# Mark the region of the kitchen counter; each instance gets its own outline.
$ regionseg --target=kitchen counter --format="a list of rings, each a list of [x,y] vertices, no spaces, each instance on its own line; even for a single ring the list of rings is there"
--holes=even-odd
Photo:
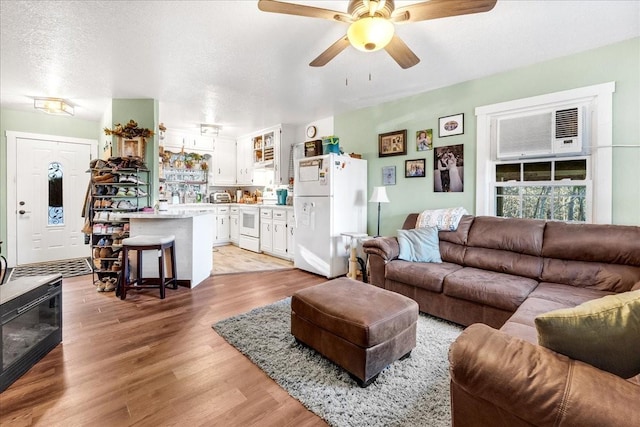
[[[146,213],[144,212],[139,212],[123,213],[121,216],[125,218],[136,219],[175,219],[190,218],[198,216],[211,214],[211,209],[204,208],[200,209],[195,209],[183,208],[177,209],[175,208],[168,211],[158,211]]]
[[[211,275],[213,267],[212,240],[214,217],[214,211],[207,209],[186,209],[174,209],[164,212],[144,213],[140,212],[130,213],[125,214],[130,220],[130,237],[141,235],[164,235],[171,234],[175,235],[176,270],[179,284],[192,288],[197,286]],[[158,277],[157,255],[150,251],[144,251],[143,256],[143,277],[154,278]]]

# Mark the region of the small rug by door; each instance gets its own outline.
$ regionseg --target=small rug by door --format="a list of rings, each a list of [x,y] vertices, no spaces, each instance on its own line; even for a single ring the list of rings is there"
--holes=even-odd
[[[417,328],[417,345],[408,359],[396,362],[383,370],[375,382],[366,388],[360,388],[344,370],[310,349],[297,343],[290,333],[290,297],[270,305],[258,308],[246,313],[223,320],[213,325],[214,330],[264,371],[293,397],[332,426],[427,426],[431,427],[450,426],[449,374],[448,369],[448,348],[461,332],[463,327],[420,313]]]
[[[12,269],[9,275],[9,280],[15,279],[19,277],[40,275],[61,274],[63,278],[91,274],[92,270],[91,266],[87,258],[78,258],[72,259],[22,265]]]

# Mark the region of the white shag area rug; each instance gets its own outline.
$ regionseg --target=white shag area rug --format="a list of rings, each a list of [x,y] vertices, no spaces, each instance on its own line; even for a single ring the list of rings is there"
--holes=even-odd
[[[223,320],[213,325],[214,330],[264,371],[293,397],[332,426],[417,426],[442,427],[451,425],[450,410],[448,361],[448,348],[464,328],[452,323],[420,313],[417,328],[417,345],[408,359],[395,362],[382,371],[375,382],[366,388],[359,387],[347,372],[313,350],[296,342],[290,331],[290,297],[272,304]]]

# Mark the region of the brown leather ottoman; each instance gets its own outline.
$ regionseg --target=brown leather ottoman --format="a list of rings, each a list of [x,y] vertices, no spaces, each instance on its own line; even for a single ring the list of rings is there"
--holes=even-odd
[[[291,331],[296,339],[314,349],[350,373],[361,387],[365,387],[375,380],[380,372],[387,366],[397,360],[409,356],[416,343],[416,327],[418,315],[418,304],[411,299],[399,294],[346,278],[340,278],[299,291],[292,296],[291,305]]]

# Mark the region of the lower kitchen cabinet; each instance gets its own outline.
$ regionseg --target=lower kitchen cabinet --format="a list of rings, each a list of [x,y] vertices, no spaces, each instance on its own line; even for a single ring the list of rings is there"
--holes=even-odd
[[[230,206],[229,228],[230,242],[238,246],[239,242],[239,207],[235,206]]]
[[[272,207],[274,208],[260,208],[260,247],[261,251],[271,255],[286,259],[293,259],[293,212],[291,209]]]
[[[230,242],[230,206],[216,206],[215,217],[213,241],[213,245],[215,246],[227,244]]]
[[[273,230],[272,209],[262,208],[260,210],[260,251],[267,253],[273,253]]]
[[[272,213],[273,220],[272,245],[272,250],[274,255],[284,258],[288,258],[287,247],[287,211],[279,209],[274,209]]]

